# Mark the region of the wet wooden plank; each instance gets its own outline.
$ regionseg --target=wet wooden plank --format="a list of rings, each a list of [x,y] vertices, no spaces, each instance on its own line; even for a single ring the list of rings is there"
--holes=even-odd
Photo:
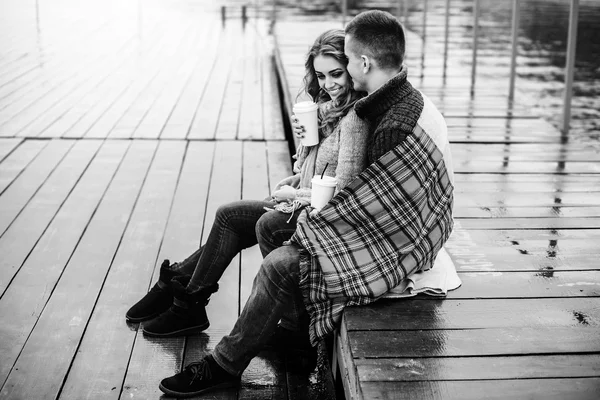
[[[548,180],[545,182],[536,181],[524,182],[520,182],[515,179],[515,175],[504,176],[500,175],[496,181],[477,181],[474,179],[471,181],[463,181],[460,179],[466,175],[458,173],[455,177],[455,194],[458,195],[465,193],[499,193],[503,192],[508,193],[529,193],[533,194],[542,193],[555,193],[559,191],[562,193],[576,192],[583,193],[596,193],[600,192],[600,184],[596,178],[588,182],[584,181],[579,181],[571,179],[574,175],[554,175],[565,178],[558,180]],[[596,177],[593,175],[588,175],[592,178]],[[473,177],[474,173],[469,176]]]
[[[524,379],[550,379],[596,377],[600,377],[600,354],[578,354],[576,355],[547,355],[486,357],[408,358],[356,359],[357,374],[361,382],[424,381],[458,381]]]
[[[600,327],[600,298],[593,297],[573,298],[532,298],[469,300],[436,299],[425,296],[401,300],[381,300],[368,307],[356,307],[348,308],[345,313],[345,321],[348,331],[376,331],[380,330],[393,331],[431,329],[470,329],[524,327]]]
[[[258,140],[264,138],[263,125],[263,101],[261,65],[261,60],[259,46],[255,36],[257,32],[254,29],[245,31],[244,39],[245,43],[243,46],[244,50],[242,87],[241,92],[241,101],[239,121],[238,138],[241,140]]]
[[[451,299],[470,298],[519,298],[542,297],[594,297],[600,295],[600,271],[596,270],[586,271],[560,271],[544,270],[537,272],[464,272],[459,275],[463,285],[459,290],[449,292],[447,298]]]
[[[238,400],[254,400],[283,399],[287,398],[287,388],[284,357],[275,352],[267,351],[263,351],[250,362],[243,374],[240,388],[238,392]]]
[[[593,206],[571,207],[555,206],[551,207],[510,207],[512,208],[500,207],[456,208],[452,211],[455,218],[474,218],[478,219],[493,218],[577,218],[596,217],[600,216],[600,207]]]
[[[85,107],[88,100],[89,96],[100,91],[103,86],[122,68],[126,60],[120,57],[114,56],[102,61],[93,71],[85,71],[87,76],[70,92],[55,95],[55,102],[29,122],[16,131],[19,136],[30,137],[60,137],[65,130],[77,121],[77,110]],[[45,133],[50,126],[55,126],[52,131],[60,134],[52,136],[51,132]],[[128,47],[119,49],[119,51],[131,51],[129,42]]]
[[[234,141],[224,141],[216,143],[215,158],[213,162],[214,166],[211,178],[210,192],[206,210],[202,238],[204,243],[212,227],[218,206],[241,199],[243,154],[243,143]],[[211,338],[211,345],[214,340],[218,341],[225,334],[229,333],[239,313],[239,256],[236,256],[228,267],[219,282],[219,289],[211,298],[207,310],[211,325],[206,332]]]
[[[11,118],[4,126],[6,130],[20,136],[36,136],[60,116],[67,111],[72,104],[83,96],[100,81],[108,76],[104,71],[114,71],[123,61],[120,52],[131,51],[132,41],[127,41],[125,45],[117,48],[114,54],[99,58],[86,69],[77,70],[71,77],[54,83],[52,89],[38,97],[28,101],[28,105]]]
[[[235,66],[242,65],[244,50],[241,44],[244,42],[240,41],[239,46],[236,46],[234,51],[231,56],[232,60],[231,68],[231,72],[228,76],[226,86],[222,96],[222,103],[218,121],[215,132],[213,137],[219,140],[236,139],[238,134],[243,82],[242,78],[242,74],[235,74]],[[210,130],[206,134],[212,134]]]
[[[597,399],[597,394],[600,387],[600,378],[576,378],[568,379],[540,379],[506,380],[456,381],[408,382],[367,382],[362,385],[362,399],[392,399],[396,400],[417,398],[427,400],[431,399],[468,400],[489,399],[516,400],[526,398],[536,400],[561,400],[569,398],[575,398],[579,400],[592,400]]]
[[[293,174],[291,159],[288,143],[283,141],[267,141],[267,149],[269,180],[269,186],[270,190],[273,190],[277,184],[283,179]]]
[[[6,156],[10,154],[17,147],[23,142],[23,139],[13,138],[7,138],[0,140],[0,162],[3,162]]]
[[[80,396],[91,398],[118,398],[130,355],[135,333],[123,322],[127,299],[131,297],[128,287],[139,283],[143,280],[133,276],[135,262],[133,260],[127,268],[119,268],[114,262],[103,286],[67,377],[61,392],[61,398],[70,398]],[[120,237],[125,230],[129,218],[146,177],[151,181],[156,179],[153,175],[148,176],[148,170],[156,152],[157,143],[152,141],[133,142],[131,147],[111,185],[99,209],[99,217],[110,220],[120,218],[115,227],[115,235]],[[121,241],[121,249],[114,260],[122,265],[122,253],[131,251],[131,242]],[[151,256],[151,250],[146,254],[140,255],[140,264]],[[114,254],[118,249],[113,243],[113,247],[106,250]],[[167,155],[164,150],[156,154]],[[144,235],[140,235],[140,240],[148,237]],[[133,226],[127,229],[140,228]],[[131,220],[134,225],[136,220]]]
[[[15,136],[22,128],[30,123],[36,118],[50,108],[55,103],[57,98],[63,97],[76,88],[82,81],[82,74],[79,68],[96,64],[102,64],[102,57],[97,53],[86,58],[76,61],[62,71],[58,71],[53,75],[43,75],[43,80],[27,91],[19,91],[17,94],[18,98],[10,99],[10,103],[0,111],[0,136]],[[52,81],[47,77],[52,76]]]
[[[63,160],[37,192],[2,236],[0,240],[0,248],[3,255],[0,259],[0,294],[5,291],[14,275],[17,273],[23,262],[56,214],[94,155],[101,144],[97,141],[90,141],[85,143],[77,143],[74,147],[77,151],[70,152]],[[0,197],[0,201],[7,198],[7,191]],[[60,147],[55,149],[60,152]],[[11,188],[16,186],[11,184]]]
[[[596,217],[572,217],[570,218],[513,218],[491,219],[463,219],[461,223],[465,229],[534,229],[579,229],[600,228],[600,218]]]
[[[142,279],[129,285],[127,305],[123,307],[119,317],[123,322],[124,314],[129,307],[141,298],[158,279],[160,265],[163,259],[168,259],[172,262],[182,261],[199,247],[204,219],[204,212],[208,194],[211,166],[215,147],[214,143],[192,142],[188,144],[183,166],[169,217],[153,272],[150,280]],[[123,390],[137,398],[147,398],[159,395],[158,383],[164,378],[179,372],[182,365],[184,347],[186,343],[186,338],[152,338],[144,336],[141,330],[142,324],[129,324],[131,329],[137,328],[129,366],[127,373],[127,382]],[[149,261],[149,266],[154,262]]]
[[[600,255],[600,250],[597,245],[597,237],[600,231],[587,229],[575,230],[505,230],[491,231],[477,230],[469,231],[464,229],[460,221],[455,221],[455,227],[451,236],[445,247],[451,256],[458,271],[520,271],[529,270],[547,274],[554,270],[598,270],[597,260]]]
[[[213,294],[207,307],[207,313],[211,326],[201,334],[188,337],[185,353],[181,367],[198,360],[208,351],[212,350],[222,337],[230,332],[239,314],[239,300],[240,256],[236,256],[227,268],[219,281],[219,291]],[[202,241],[206,241],[214,220],[217,208],[222,205],[241,198],[242,182],[242,161],[243,143],[234,141],[221,141],[216,143],[214,166],[211,177],[211,183],[205,216]],[[228,389],[216,392],[212,395],[214,399],[237,399],[237,389]]]
[[[2,139],[2,142],[11,140],[12,144],[6,143],[6,147],[2,148],[4,155],[0,155],[0,160],[2,160],[0,164],[0,194],[4,192],[4,191],[11,183],[27,166],[40,152],[49,142],[47,141],[27,141],[21,142],[23,139]]]
[[[590,145],[580,144],[547,144],[542,147],[538,144],[515,144],[507,145],[467,143],[469,144],[457,143],[452,146],[452,153],[455,158],[462,162],[470,160],[483,161],[494,161],[499,160],[507,162],[521,161],[550,162],[560,161],[577,163],[582,162],[597,161],[600,157],[599,151]]]
[[[135,79],[124,91],[119,94],[106,110],[103,111],[100,117],[96,119],[88,126],[74,129],[64,135],[68,137],[73,136],[77,137],[81,136],[89,138],[106,138],[117,125],[126,112],[132,107],[143,91],[157,76],[162,66],[161,55],[170,44],[174,37],[168,35],[162,34],[161,30],[154,27],[153,31],[157,31],[158,37],[151,49],[146,49],[143,52],[143,59],[149,66],[138,72],[137,65],[132,66],[132,70],[126,73]]]
[[[223,43],[212,70],[200,102],[199,102],[187,137],[190,139],[211,139],[215,137],[217,125],[221,119],[220,114],[226,89],[235,57],[231,54],[236,54],[241,51],[241,41],[234,39],[239,32],[240,27],[236,26],[227,25],[224,29]]]
[[[267,153],[265,142],[244,142],[243,149],[243,171],[242,198],[260,200],[264,199],[270,194],[269,183],[268,168],[278,168],[279,166],[266,163]],[[261,265],[263,257],[257,244],[252,247],[243,251],[241,255],[240,282],[240,310],[243,308],[251,292],[253,281]]]
[[[485,161],[481,160],[466,159],[461,161],[454,161],[455,172],[460,173],[476,171],[479,173],[491,173],[516,174],[523,173],[574,174],[596,174],[600,172],[600,163],[596,160],[586,162],[582,160],[578,162],[553,161],[528,161],[498,160],[490,159]]]
[[[550,271],[585,270],[598,270],[598,265],[597,261],[599,256],[598,251],[594,254],[572,255],[554,255],[552,252],[552,247],[549,247],[546,255],[542,255],[503,253],[501,248],[493,248],[494,251],[486,249],[478,249],[471,251],[466,251],[462,250],[454,252],[449,248],[447,249],[456,267],[457,271],[463,272],[499,272],[522,271],[533,271],[539,273],[549,273]]]
[[[285,134],[281,109],[281,101],[278,89],[277,77],[275,73],[275,65],[273,57],[273,47],[272,43],[267,44],[261,43],[262,86],[263,100],[263,127],[264,135],[266,140],[285,140]]]
[[[28,377],[30,373],[37,374],[41,387],[52,387],[58,381],[60,385],[77,354],[76,352],[106,279],[109,270],[130,269],[136,260],[123,260],[121,250],[114,256],[118,248],[125,252],[139,249],[127,247],[132,235],[143,242],[147,250],[153,243],[156,249],[157,243],[151,241],[157,236],[162,237],[151,228],[160,229],[160,224],[165,222],[173,194],[167,190],[157,190],[167,188],[169,183],[176,180],[181,159],[176,156],[181,147],[174,143],[161,144],[138,198],[134,196],[123,200],[117,192],[110,203],[105,203],[107,219],[94,218],[91,222],[60,282],[34,332],[36,339],[30,338],[24,350],[31,346],[31,354],[62,348],[61,355],[53,357],[48,365],[41,363],[32,364],[31,360],[23,359],[23,365]],[[48,331],[58,331],[65,326],[70,326],[69,330],[49,341],[42,342],[41,335],[48,335]],[[38,397],[37,389],[27,389],[34,397]],[[149,250],[149,255],[137,253],[142,259],[153,256]],[[102,327],[91,334],[106,334]],[[89,279],[87,286],[79,284]],[[69,267],[77,264],[77,268]]]
[[[196,36],[191,44],[191,48],[187,50],[188,56],[183,60],[177,61],[182,64],[173,71],[173,75],[169,77],[169,81],[165,88],[139,125],[134,133],[134,137],[153,138],[159,137],[170,118],[176,110],[178,103],[189,101],[194,104],[189,98],[186,98],[185,93],[188,88],[192,87],[191,79],[199,68],[206,75],[208,71],[200,66],[204,61],[210,68],[210,62],[206,63],[206,60],[211,60],[216,58],[216,54],[220,40],[221,32],[217,29],[215,29],[216,21],[211,19],[211,23],[206,23],[199,26],[195,33]],[[210,32],[213,36],[211,41],[198,40],[206,35]]]
[[[411,331],[377,331],[376,339],[371,332],[365,331],[348,332],[348,342],[352,348],[352,357],[359,358],[433,357],[493,356],[529,354],[596,353],[600,351],[600,328],[580,325],[576,327],[563,327],[551,326],[530,328],[524,327],[448,330],[425,330],[417,332]]]
[[[129,144],[124,142],[104,144],[67,199],[23,264],[18,273],[0,300],[0,315],[12,315],[11,319],[5,319],[0,326],[0,334],[3,338],[0,347],[3,356],[0,360],[0,383],[5,381],[12,367],[52,294],[54,288],[104,194]],[[122,197],[129,188],[122,185],[117,191]]]
[[[0,208],[2,212],[0,215],[0,235],[4,234],[9,226],[17,216],[53,172],[57,165],[61,166],[61,161],[75,143],[72,141],[51,141],[27,167],[19,176],[4,192],[0,198]],[[65,173],[63,167],[60,169],[61,173]]]
[[[558,230],[556,229],[518,229],[496,230],[473,229],[465,230],[462,224],[463,220],[455,219],[453,231],[449,241],[458,240],[468,240],[484,247],[488,246],[495,247],[496,245],[503,246],[519,245],[520,241],[566,240],[566,243],[570,243],[569,240],[592,239],[600,238],[600,231],[596,229]],[[581,240],[582,245],[586,246],[586,240]]]
[[[52,393],[56,396],[68,371],[86,327],[116,250],[121,240],[123,230],[128,221],[129,209],[119,207],[124,203],[120,193],[115,193],[110,202],[103,202],[100,208],[91,221],[56,286],[53,293],[18,359],[12,372],[4,387],[26,398],[38,398]],[[165,156],[162,161],[166,164],[174,161]],[[160,199],[156,198],[155,206],[160,207]],[[153,180],[152,176],[146,182],[146,186]],[[144,203],[144,194],[138,204]],[[131,203],[137,198],[129,198]],[[55,352],[58,347],[61,351]]]
[[[560,189],[563,183],[568,190],[569,185],[577,186],[578,184],[587,185],[589,189],[580,191],[596,190],[598,183],[597,177],[593,175],[568,175],[546,174],[515,174],[511,175],[484,173],[480,174],[474,173],[463,173],[459,174],[455,174],[455,181],[458,188],[466,183],[476,184],[481,183],[488,185],[495,184],[493,185],[505,185],[509,188],[514,184],[532,183],[538,185],[551,185],[556,184],[556,187]]]
[[[173,56],[179,51],[190,49],[195,37],[192,33],[194,28],[188,23],[184,28],[176,30],[175,37],[172,38],[176,44],[175,46],[170,46],[170,50],[162,54],[164,58],[161,63],[159,71],[151,77],[148,83],[122,115],[111,130],[108,136],[110,138],[128,138],[132,137],[157,100],[168,85],[171,77],[166,71],[172,71],[179,62],[178,58]]]
[[[107,310],[103,307],[106,297],[101,301],[95,318],[90,322],[90,318],[101,289],[123,308],[127,306],[120,302],[122,293],[115,293],[112,289],[114,282],[113,278],[106,278],[110,270],[111,276],[123,271],[130,272],[140,268],[151,269],[156,256],[153,250],[158,248],[171,203],[174,189],[182,159],[184,147],[183,143],[162,143],[154,155],[155,142],[148,142],[145,153],[147,158],[153,158],[150,170],[146,169],[150,160],[141,159],[121,176],[122,184],[132,185],[133,195],[124,199],[116,192],[118,185],[114,186],[115,194],[111,202],[106,204],[106,211],[111,219],[115,218],[120,222],[109,224],[98,222],[95,226],[93,220],[75,254],[82,258],[91,256],[101,265],[90,265],[83,260],[78,260],[83,267],[81,273],[86,273],[94,278],[88,290],[84,293],[77,289],[64,287],[78,294],[79,302],[77,306],[67,304],[66,308],[71,313],[75,310],[80,314],[83,321],[90,324],[88,328],[98,328],[89,332],[90,338],[82,349],[82,362],[73,364],[82,369],[73,372],[74,376],[69,385],[82,385],[84,390],[93,390],[93,387],[85,387],[86,381],[77,383],[77,379],[86,373],[88,368],[93,368],[94,363],[87,363],[90,357],[94,358],[95,345],[114,339],[115,331],[113,323],[125,331],[129,331],[123,320],[123,314],[115,315],[112,309]],[[116,359],[121,361],[115,371],[122,370],[118,382],[123,382],[123,373],[129,359],[128,342],[124,341],[118,345],[125,351],[116,353]],[[105,243],[106,248],[95,249],[91,246],[95,242]],[[113,392],[111,387],[95,387],[100,390],[106,390],[106,398]],[[104,317],[109,319],[108,326],[97,325]],[[70,363],[75,354],[70,354],[67,349],[65,356]],[[143,182],[143,188],[138,198],[136,194]],[[60,375],[60,363],[54,370]],[[102,376],[103,372],[99,367],[96,373]],[[112,208],[118,210],[117,214],[111,213]],[[95,266],[94,272],[85,270]],[[93,253],[102,251],[102,256]],[[100,283],[104,287],[95,287]],[[131,340],[135,337],[131,331]]]
[[[554,207],[569,206],[573,207],[580,206],[598,206],[598,193],[589,192],[587,193],[562,193],[559,190],[555,193],[540,193],[533,195],[530,193],[485,193],[455,194],[455,207]]]
[[[222,92],[229,71],[230,57],[230,48],[232,40],[231,29],[223,31],[213,25],[213,32],[218,32],[218,38],[213,38],[213,42],[218,43],[216,48],[211,46],[211,50],[220,49],[216,54],[211,54],[212,63],[206,62],[208,56],[203,53],[202,60],[195,68],[194,72],[182,96],[178,101],[161,134],[161,139],[176,138],[198,138],[197,133],[204,130],[212,133],[207,138],[213,136],[214,128],[218,119],[218,111],[220,107]],[[212,128],[207,125],[212,121]]]

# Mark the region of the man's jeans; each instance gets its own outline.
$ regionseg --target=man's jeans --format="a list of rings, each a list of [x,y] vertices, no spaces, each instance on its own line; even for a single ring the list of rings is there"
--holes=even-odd
[[[204,288],[210,287],[217,283],[232,260],[240,251],[259,243],[263,257],[289,239],[296,229],[297,214],[288,222],[290,215],[276,211],[267,211],[264,207],[271,208],[276,204],[271,201],[241,200],[224,205],[218,208],[215,219],[206,243],[176,267],[178,271],[192,277],[187,288],[188,292],[195,292]]]
[[[241,314],[238,318],[231,333],[218,343],[213,352],[213,356],[217,363],[229,373],[237,376],[241,375],[252,359],[260,352],[275,330],[280,319],[284,316],[297,320],[307,320],[299,285],[300,278],[299,263],[299,251],[295,245],[286,245],[278,248],[269,253],[264,260],[254,281],[251,294]]]

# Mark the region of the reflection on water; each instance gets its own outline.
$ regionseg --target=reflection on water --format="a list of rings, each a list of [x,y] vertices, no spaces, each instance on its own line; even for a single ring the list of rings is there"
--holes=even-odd
[[[569,0],[521,0],[519,51],[517,71],[517,101],[530,106],[532,114],[542,116],[554,124],[557,128],[561,127],[561,117],[563,104],[565,55],[568,32]],[[600,138],[600,31],[600,0],[580,0],[575,79],[573,93],[570,140],[596,144]],[[479,37],[477,76],[508,80],[510,56],[512,1],[480,0],[481,12],[479,27]],[[370,8],[384,9],[394,14],[398,13],[398,3],[404,1],[409,5],[408,19],[400,15],[401,22],[408,21],[408,29],[425,36],[429,46],[428,51],[442,54],[444,24],[445,0],[348,0],[350,16]],[[474,0],[450,0],[450,28],[449,61],[470,68],[471,58]],[[278,3],[284,3],[299,13],[335,18],[340,15],[339,2],[327,0],[298,1],[284,0]],[[423,8],[427,4],[426,30],[423,30]]]
[[[534,98],[535,111],[559,126],[564,92],[564,68],[566,61],[569,13],[569,1],[559,0],[522,0],[520,26],[518,73],[520,88],[528,91]],[[599,138],[600,118],[600,50],[600,3],[596,0],[581,0],[578,24],[577,50],[573,104],[572,138]],[[505,43],[507,51],[510,40],[510,28],[512,8],[512,2],[504,1],[481,0],[482,8],[482,35],[492,39],[496,42]]]
[[[234,0],[211,2],[207,0],[112,0],[80,2],[76,0],[30,1],[4,0],[0,6],[0,66],[23,57],[31,57],[42,67],[56,57],[72,57],[76,61],[89,57],[92,52],[106,56],[102,51],[115,52],[102,44],[119,37],[126,41],[131,38],[137,42],[139,51],[147,44],[162,21],[172,19],[181,23],[190,15],[217,11],[219,4],[242,4],[243,0]],[[533,114],[541,115],[559,128],[563,102],[565,54],[570,0],[521,0],[521,10],[517,86],[518,102],[528,105]],[[580,0],[577,52],[570,140],[598,144],[600,137],[600,65],[600,0]],[[479,84],[490,77],[507,88],[510,58],[510,30],[512,1],[480,0],[481,6],[478,75]],[[396,13],[399,1],[404,1],[409,5],[408,10],[408,28],[418,33],[423,33],[423,6],[427,3],[427,19],[426,40],[430,54],[439,54],[443,41],[445,0],[352,0],[348,0],[351,15],[368,8],[381,8]],[[468,75],[471,59],[470,55],[474,0],[450,0],[451,9],[449,58]],[[341,0],[277,0],[280,15],[290,12],[334,20],[339,19]],[[263,15],[270,15],[270,2],[248,2],[265,8]],[[110,25],[109,38],[103,37],[102,28]],[[435,65],[435,61],[428,57],[424,63],[429,66]],[[73,40],[80,37],[89,38],[84,41]]]
[[[517,91],[531,98],[525,102],[530,105],[533,112],[546,118],[560,128],[564,91],[564,76],[569,18],[569,0],[521,0]],[[600,2],[596,0],[581,0],[578,26],[577,51],[572,106],[571,139],[596,142],[600,137],[600,50]],[[505,74],[508,74],[511,34],[512,1],[481,0],[480,37],[479,43],[480,55],[479,63],[483,65],[506,67]],[[470,37],[472,26],[473,0],[451,0],[451,34],[462,34]],[[430,24],[442,24],[446,0],[429,0],[427,10]],[[422,28],[422,2],[413,2],[410,11],[416,16],[409,18],[409,28],[418,31]],[[492,76],[499,73],[498,68],[487,68],[478,66],[478,74]],[[450,46],[471,48],[471,42],[467,40],[458,41],[451,39]],[[470,59],[462,59],[463,63],[470,64]]]

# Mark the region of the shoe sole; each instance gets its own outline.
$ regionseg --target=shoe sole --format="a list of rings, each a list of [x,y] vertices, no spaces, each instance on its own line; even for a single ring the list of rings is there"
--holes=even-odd
[[[151,337],[170,337],[185,336],[196,333],[200,333],[205,330],[210,326],[209,321],[205,324],[193,327],[183,329],[176,331],[164,333],[159,333],[148,331],[144,328],[142,329],[143,335]]]
[[[233,388],[239,386],[239,381],[234,381],[230,382],[226,382],[199,391],[184,393],[171,390],[165,387],[161,384],[159,384],[159,389],[167,395],[175,397],[183,398],[192,397],[215,390]]]
[[[135,323],[144,322],[152,319],[160,315],[163,311],[150,315],[136,318],[126,315],[126,321],[128,322]]]

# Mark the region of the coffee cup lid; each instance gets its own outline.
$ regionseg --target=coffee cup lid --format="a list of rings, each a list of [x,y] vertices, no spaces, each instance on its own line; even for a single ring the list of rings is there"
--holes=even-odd
[[[328,176],[323,176],[322,180],[320,175],[316,175],[312,178],[311,182],[313,183],[317,183],[322,186],[333,187],[337,186],[337,182],[336,178]]]
[[[318,105],[315,103],[311,101],[302,101],[295,104],[294,104],[293,108],[294,112],[299,111],[312,111],[318,109]]]

